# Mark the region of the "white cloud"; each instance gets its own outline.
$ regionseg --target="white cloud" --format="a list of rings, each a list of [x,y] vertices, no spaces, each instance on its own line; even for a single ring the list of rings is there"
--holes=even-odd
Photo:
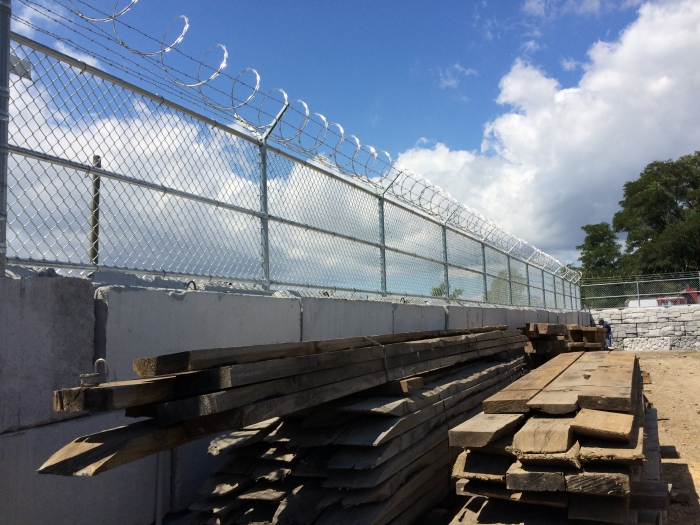
[[[96,68],[105,69],[100,62],[96,58],[91,55],[76,50],[59,41],[54,45],[55,49],[65,54]]]
[[[562,68],[566,71],[572,71],[574,70],[580,65],[578,61],[577,61],[572,58],[569,58],[565,59],[561,59],[560,64],[561,62]]]
[[[518,59],[501,81],[498,102],[510,109],[486,125],[481,152],[454,151],[441,144],[428,148],[414,147],[398,157],[401,162],[446,189],[455,197],[500,223],[508,230],[562,260],[571,261],[577,257],[573,249],[582,239],[581,224],[610,220],[622,195],[622,183],[636,178],[647,163],[657,159],[674,158],[700,149],[700,53],[700,2],[686,1],[642,5],[636,20],[613,43],[597,42],[590,48],[582,77],[576,87],[564,89],[554,78],[531,64]]]
[[[439,84],[441,89],[448,88],[456,88],[459,86],[462,77],[473,75],[477,74],[476,70],[469,68],[465,68],[458,63],[455,63],[454,65],[444,69],[438,68],[440,80]]]
[[[526,0],[522,7],[523,11],[534,16],[545,17],[545,0]]]
[[[540,49],[541,47],[539,43],[535,40],[529,40],[525,42],[521,45],[521,49],[526,53],[532,53]]]

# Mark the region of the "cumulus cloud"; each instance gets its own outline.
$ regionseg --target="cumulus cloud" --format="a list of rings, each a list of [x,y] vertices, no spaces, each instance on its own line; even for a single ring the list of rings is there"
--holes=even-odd
[[[565,71],[572,71],[576,69],[579,65],[579,62],[575,60],[572,58],[565,58],[567,59],[562,59],[560,63],[561,63],[562,67]]]
[[[646,164],[656,159],[673,158],[700,149],[700,103],[697,95],[700,87],[700,3],[687,0],[642,5],[636,20],[622,32],[617,42],[596,42],[591,46],[581,79],[575,87],[564,89],[552,75],[519,58],[501,80],[498,102],[509,109],[486,125],[481,151],[455,151],[440,143],[430,148],[414,147],[398,157],[401,162],[448,190],[455,197],[501,223],[506,229],[565,261],[576,260],[575,246],[582,241],[581,224],[611,220],[622,196],[622,183],[635,179]]]
[[[477,74],[476,70],[469,68],[465,68],[458,63],[455,63],[454,65],[444,69],[438,67],[438,71],[440,79],[439,85],[441,89],[450,88],[457,88],[459,85],[463,77]]]

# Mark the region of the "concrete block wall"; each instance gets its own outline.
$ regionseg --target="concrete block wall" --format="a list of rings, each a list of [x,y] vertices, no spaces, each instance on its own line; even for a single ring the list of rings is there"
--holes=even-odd
[[[121,286],[94,287],[89,280],[62,277],[0,280],[0,485],[0,522],[4,525],[44,523],[49,515],[53,524],[118,524],[149,525],[154,519],[156,492],[156,457],[147,458],[91,478],[66,478],[36,475],[36,469],[61,446],[82,435],[136,421],[124,417],[122,412],[80,415],[64,422],[65,416],[51,412],[51,391],[78,385],[79,374],[89,372],[96,357],[105,357],[109,365],[111,380],[135,378],[131,365],[134,358],[192,349],[332,338],[410,331],[478,327],[505,323],[511,328],[543,318],[557,322],[559,312],[452,305],[446,307],[326,298],[276,297],[212,291],[187,291]],[[226,459],[207,455],[208,438],[160,454],[165,480],[161,496],[165,513],[185,510],[196,497],[196,491],[218,463]]]
[[[700,305],[685,305],[683,306],[615,309],[592,310],[591,315],[596,322],[600,317],[611,323],[614,346],[633,351],[658,350],[700,350]]]

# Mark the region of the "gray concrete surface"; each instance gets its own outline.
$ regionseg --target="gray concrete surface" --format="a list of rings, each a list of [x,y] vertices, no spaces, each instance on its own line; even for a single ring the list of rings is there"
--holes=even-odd
[[[425,306],[405,304],[393,304],[393,333],[429,330],[442,330],[446,328],[446,311],[445,307],[439,306]]]
[[[93,371],[94,304],[92,284],[87,280],[63,277],[35,277],[26,279],[0,279],[0,433],[47,423],[73,416],[54,413],[52,409],[52,392],[57,389],[79,385],[79,374]]]
[[[316,340],[367,335],[373,335],[393,333],[393,304],[384,302],[337,299],[312,298],[306,297],[301,300],[303,309],[302,324],[302,340]]]
[[[507,311],[505,308],[499,308],[485,307],[482,309],[483,317],[483,326],[491,326],[504,325],[508,324]]]
[[[300,340],[300,326],[301,304],[299,300],[237,294],[189,291],[182,292],[115,286],[100,288],[95,293],[97,314],[95,335],[96,355],[106,358],[110,369],[110,378],[116,381],[137,378],[131,366],[135,358],[198,349],[294,341]]]
[[[483,315],[481,307],[461,306],[453,306],[451,305],[447,307],[447,329],[471,328],[482,327],[483,325]]]
[[[36,470],[61,446],[80,436],[124,424],[127,420],[119,413],[108,413],[41,426],[34,428],[0,435],[0,524],[5,525],[100,525],[104,524],[125,525],[149,525],[154,521],[156,459],[154,455],[93,477],[67,477],[37,474]],[[169,492],[167,484],[169,472],[165,471],[164,509],[169,509]]]

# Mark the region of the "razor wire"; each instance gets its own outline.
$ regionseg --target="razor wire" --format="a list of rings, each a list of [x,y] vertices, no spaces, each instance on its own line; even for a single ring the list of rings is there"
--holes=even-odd
[[[89,270],[103,268],[165,275],[229,279],[268,289],[316,289],[529,306],[574,309],[579,301],[575,275],[546,255],[455,201],[440,189],[392,161],[388,154],[363,145],[339,125],[318,119],[323,133],[302,148],[288,146],[309,134],[308,127],[293,129],[283,117],[294,108],[284,95],[277,126],[271,130],[261,118],[273,114],[259,102],[257,127],[246,120],[238,131],[18,35],[13,35],[10,168],[10,194],[8,254],[10,262]],[[269,221],[268,274],[261,272],[260,229],[261,221]],[[345,141],[322,153],[328,134]],[[165,138],[169,151],[153,151],[156,137]],[[260,163],[264,155],[268,167],[267,182],[262,185]],[[264,185],[269,210],[258,207]],[[261,137],[267,136],[284,149],[272,147]],[[304,154],[304,161],[283,150]],[[90,149],[91,161],[85,162],[85,149]],[[378,212],[378,205],[386,207],[386,217]],[[354,149],[347,153],[348,140]]]
[[[304,100],[290,100],[284,89],[274,88],[265,92],[261,88],[261,77],[254,68],[245,68],[235,76],[225,74],[229,54],[225,44],[213,44],[198,62],[180,51],[178,46],[183,43],[190,25],[187,16],[179,15],[168,24],[160,40],[133,27],[122,20],[136,4],[136,0],[131,0],[121,9],[117,0],[111,13],[100,10],[82,0],[66,0],[69,9],[83,20],[93,24],[110,24],[112,32],[112,39],[130,52],[142,57],[155,58],[160,68],[171,81],[179,87],[196,89],[204,103],[216,110],[231,112],[236,120],[258,138],[268,129],[281,108],[287,108],[268,138],[291,150],[317,160],[398,199],[418,208],[443,222],[476,236],[486,242],[575,282],[580,278],[580,274],[521,239],[509,233],[496,223],[483,217],[479,212],[457,201],[442,189],[392,159],[389,153],[361,143],[355,135],[347,134],[342,125],[328,120],[323,114],[311,112]],[[166,57],[170,51],[177,51],[196,62],[196,73],[187,74],[167,64]],[[119,32],[120,27],[135,31],[154,42],[152,49],[140,49],[128,43]],[[213,67],[206,64],[207,58],[218,50],[222,59]],[[225,89],[213,83],[219,79],[226,79],[230,86]],[[86,14],[83,9],[92,9],[97,16]]]

